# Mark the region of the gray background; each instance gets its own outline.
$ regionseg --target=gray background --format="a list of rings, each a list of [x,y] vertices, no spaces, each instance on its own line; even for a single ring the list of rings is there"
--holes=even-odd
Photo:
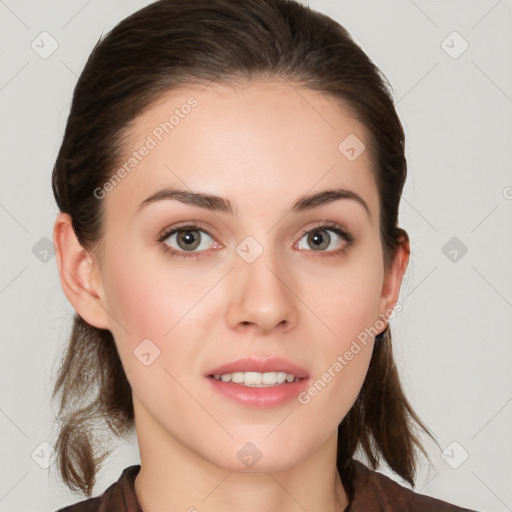
[[[341,21],[390,80],[406,133],[409,172],[399,220],[411,237],[411,259],[401,291],[402,310],[392,321],[396,357],[405,387],[417,412],[436,435],[445,455],[430,443],[431,467],[422,466],[415,490],[482,511],[512,511],[512,381],[511,370],[512,348],[512,238],[512,3],[506,0],[444,1],[410,0],[378,1],[312,0],[309,5]],[[0,202],[1,243],[0,296],[1,327],[0,408],[0,511],[50,511],[80,499],[68,492],[56,477],[51,450],[55,426],[50,396],[57,359],[64,349],[73,312],[61,290],[51,246],[52,228],[57,209],[51,193],[50,174],[62,138],[75,82],[96,39],[129,14],[150,2],[146,0],[0,0],[0,153],[1,169]],[[122,443],[100,473],[95,495],[117,479],[125,466],[139,462],[135,438],[131,445]],[[48,56],[53,44],[59,46]]]

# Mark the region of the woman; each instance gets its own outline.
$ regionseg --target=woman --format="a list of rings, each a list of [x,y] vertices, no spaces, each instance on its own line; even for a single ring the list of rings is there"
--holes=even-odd
[[[104,494],[62,509],[68,511],[237,510],[310,511],[415,510],[455,511],[464,509],[412,492],[353,459],[359,447],[374,470],[382,458],[397,475],[414,485],[416,449],[422,449],[412,425],[426,430],[404,396],[393,361],[388,321],[394,310],[409,257],[408,234],[397,225],[399,203],[406,175],[403,131],[381,73],[338,23],[291,0],[160,0],[126,18],[96,45],[76,86],[65,135],[53,173],[53,191],[60,210],[53,233],[62,288],[77,314],[69,344],[53,394],[60,397],[61,424],[57,442],[60,472],[66,485],[90,497],[107,441],[95,432],[103,425],[119,438],[136,430],[142,464],[130,467]]]

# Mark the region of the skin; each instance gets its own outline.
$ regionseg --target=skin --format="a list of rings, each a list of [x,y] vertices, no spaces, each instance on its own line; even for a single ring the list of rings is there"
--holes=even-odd
[[[373,347],[373,338],[306,406],[293,399],[281,407],[259,408],[239,405],[213,391],[204,372],[241,357],[283,357],[306,369],[313,383],[343,354],[362,331],[373,325],[396,304],[409,253],[408,242],[402,242],[391,267],[385,270],[379,232],[379,195],[370,167],[369,141],[363,126],[349,116],[341,104],[327,95],[277,81],[260,81],[234,87],[211,85],[205,89],[196,86],[168,93],[136,120],[126,156],[141,146],[155,128],[192,95],[199,103],[104,199],[104,234],[96,250],[86,251],[77,241],[66,213],[56,217],[54,240],[63,290],[77,312],[89,323],[112,332],[133,393],[136,426],[142,468],[134,485],[143,510],[258,511],[343,511],[348,501],[336,467],[337,427],[353,403],[364,381]],[[213,237],[200,232],[203,241],[192,257],[170,256],[156,240],[161,231],[182,221],[200,221]],[[137,210],[140,203],[156,191],[171,185],[228,198],[235,213],[214,212],[174,200],[160,200]],[[305,195],[340,186],[357,193],[367,203],[369,214],[356,200],[337,200],[303,212],[290,213],[295,200]],[[319,225],[324,220],[343,225],[355,239],[351,246],[330,230],[331,244],[324,252],[314,250],[302,233]],[[355,134],[368,148],[354,161],[349,161],[337,147],[350,134]],[[160,356],[147,367],[133,354],[141,341],[148,338],[160,349]],[[247,236],[252,236],[264,251],[253,263],[247,263],[235,250]],[[261,459],[250,469],[239,460],[236,453],[249,441],[261,451]],[[175,238],[166,240],[175,249],[184,251]],[[324,255],[345,247],[347,251],[328,257]]]

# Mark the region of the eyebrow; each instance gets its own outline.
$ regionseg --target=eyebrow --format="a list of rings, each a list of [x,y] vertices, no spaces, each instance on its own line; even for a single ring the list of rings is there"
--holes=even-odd
[[[149,204],[164,200],[176,200],[188,205],[200,207],[212,211],[233,214],[234,212],[231,204],[229,200],[215,195],[177,188],[171,187],[167,187],[156,192],[141,202],[138,207],[137,211],[139,211]],[[362,197],[356,193],[350,190],[342,188],[334,188],[301,197],[293,205],[291,212],[296,213],[305,211],[319,207],[333,202],[339,200],[346,199],[353,200],[362,206],[371,218],[369,207]]]

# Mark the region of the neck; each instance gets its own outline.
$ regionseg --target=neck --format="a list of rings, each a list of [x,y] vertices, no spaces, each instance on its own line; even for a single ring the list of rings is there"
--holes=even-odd
[[[136,424],[141,460],[141,469],[135,480],[135,492],[143,511],[164,510],[177,510],[187,512],[213,512],[229,510],[243,510],[247,512],[275,511],[286,512],[311,511],[320,512],[342,512],[349,503],[336,467],[336,452],[337,432],[332,435],[321,447],[292,467],[279,470],[265,470],[262,465],[260,469],[243,472],[229,470],[213,463],[180,442],[155,424],[147,412],[136,408]]]

